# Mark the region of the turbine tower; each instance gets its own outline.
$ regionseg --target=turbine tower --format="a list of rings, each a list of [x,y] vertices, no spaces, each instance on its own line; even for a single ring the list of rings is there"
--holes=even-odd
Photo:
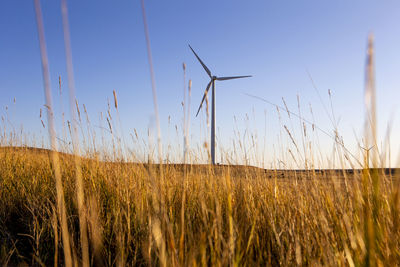
[[[211,85],[212,85],[212,106],[211,127],[211,156],[212,164],[215,165],[215,81],[221,81],[235,79],[251,77],[253,77],[249,75],[245,76],[240,76],[220,77],[214,76],[208,68],[199,57],[190,45],[189,46],[190,48],[210,78],[211,79],[207,86],[203,97],[196,115],[196,118],[198,114],[207,95]]]

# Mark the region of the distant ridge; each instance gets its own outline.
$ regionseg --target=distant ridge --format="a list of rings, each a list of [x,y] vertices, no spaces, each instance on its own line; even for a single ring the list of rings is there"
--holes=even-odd
[[[280,178],[291,178],[295,177],[300,178],[316,176],[322,177],[334,174],[337,176],[342,176],[345,174],[350,176],[357,175],[361,175],[363,169],[315,169],[311,170],[299,169],[264,169],[256,166],[217,164],[218,165],[204,164],[194,164],[172,163],[165,163],[162,165],[168,168],[172,168],[177,171],[183,171],[185,167],[189,170],[200,171],[198,172],[213,171],[217,174],[222,172],[224,170],[229,170],[233,175],[237,175],[246,173],[249,175],[257,173],[257,174],[264,173],[269,178],[275,177]],[[52,151],[50,149],[24,146],[0,146],[0,153],[5,152],[23,152],[47,155]],[[159,164],[154,163],[132,162],[106,161],[98,160],[105,164],[117,164],[143,166],[146,170],[151,166],[156,168]],[[395,176],[391,178],[400,178],[400,168],[377,168],[379,173],[389,176]],[[58,152],[61,157],[72,158],[73,154],[62,152]],[[81,158],[89,161],[97,159],[88,157],[83,157]]]

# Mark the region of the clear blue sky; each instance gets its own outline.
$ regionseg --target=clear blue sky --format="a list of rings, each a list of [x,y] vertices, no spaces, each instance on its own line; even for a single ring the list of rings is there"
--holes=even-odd
[[[280,127],[276,110],[263,102],[244,96],[245,91],[281,105],[283,96],[291,110],[298,112],[296,95],[300,96],[302,114],[310,121],[309,102],[313,108],[316,124],[329,132],[333,128],[306,71],[312,75],[325,105],[329,108],[328,88],[332,90],[334,111],[345,142],[352,151],[357,151],[354,135],[362,137],[364,69],[367,36],[370,31],[375,34],[378,119],[380,139],[385,140],[386,126],[390,120],[393,129],[391,150],[394,155],[399,149],[398,99],[400,99],[400,42],[400,1],[339,0],[331,1],[310,0],[300,1],[182,1],[145,1],[154,63],[164,148],[171,144],[171,159],[181,159],[181,140],[183,84],[182,62],[187,63],[187,78],[193,80],[191,115],[191,143],[196,152],[208,136],[204,128],[205,112],[195,119],[194,115],[208,81],[207,76],[187,46],[189,42],[210,69],[217,75],[253,75],[253,78],[216,83],[218,147],[233,152],[232,140],[237,140],[236,130],[244,139],[250,133],[258,133],[258,151],[246,151],[262,157],[264,135],[267,141],[265,155],[268,167],[280,157],[278,135],[283,135],[283,150],[293,149],[284,130]],[[134,127],[147,142],[147,128],[154,128],[153,107],[140,1],[85,1],[69,0],[68,4],[76,88],[79,103],[86,105],[93,125],[99,125],[99,113],[107,111],[107,98],[112,99],[112,91],[117,90],[121,121],[128,145],[135,148],[128,138]],[[38,143],[48,133],[41,126],[39,111],[44,102],[41,67],[33,1],[1,0],[0,7],[0,106],[2,116],[8,114],[9,122],[0,126],[14,127],[35,136]],[[60,1],[42,0],[42,4],[55,110],[60,115],[60,99],[58,93],[58,75],[62,76],[65,93],[63,99],[64,110],[68,110],[68,99]],[[280,115],[301,144],[298,119],[288,120],[284,113]],[[320,148],[325,157],[330,158],[332,141],[320,134]],[[57,116],[58,130],[60,136],[60,116]],[[174,125],[178,126],[178,137]]]

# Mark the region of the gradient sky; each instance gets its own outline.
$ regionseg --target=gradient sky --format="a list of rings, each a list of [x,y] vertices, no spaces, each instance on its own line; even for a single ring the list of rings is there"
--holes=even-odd
[[[163,143],[172,160],[181,160],[183,79],[182,62],[187,64],[187,78],[192,80],[191,116],[190,120],[192,149],[204,153],[201,144],[209,138],[205,128],[205,111],[194,117],[209,78],[188,48],[189,42],[215,75],[253,75],[253,78],[216,83],[218,145],[226,151],[234,151],[232,140],[246,139],[250,142],[251,133],[258,135],[257,151],[248,144],[246,153],[257,155],[258,161],[253,160],[251,164],[274,166],[279,159],[284,160],[288,148],[294,150],[282,125],[288,125],[297,141],[301,143],[299,121],[282,114],[281,125],[275,108],[243,94],[248,93],[259,96],[282,106],[282,96],[292,111],[298,113],[297,99],[299,95],[302,116],[312,121],[308,104],[312,105],[316,124],[322,129],[332,132],[333,126],[323,106],[330,110],[330,102],[327,91],[331,88],[333,109],[346,145],[356,154],[358,150],[355,137],[362,138],[364,117],[363,96],[364,76],[367,36],[372,31],[375,36],[376,76],[379,138],[384,142],[388,123],[392,126],[391,144],[392,162],[395,163],[400,142],[396,134],[400,130],[398,117],[400,93],[400,25],[399,20],[400,2],[395,0],[379,1],[362,0],[246,1],[145,1],[156,79]],[[85,1],[69,0],[68,2],[76,92],[79,103],[86,105],[93,127],[100,125],[99,114],[107,110],[107,98],[112,102],[112,91],[116,90],[118,96],[120,120],[129,147],[135,148],[128,135],[136,129],[141,137],[147,142],[147,129],[155,129],[152,96],[140,1]],[[47,134],[40,123],[39,112],[44,103],[40,56],[33,1],[2,0],[0,4],[0,101],[1,115],[8,118],[8,122],[1,122],[1,129],[22,129],[39,143]],[[64,89],[63,108],[68,111],[68,99],[60,1],[41,0],[49,59],[58,135],[61,131],[61,103],[58,91],[58,76],[62,76]],[[319,133],[320,141],[318,149],[326,160],[320,167],[329,167],[333,141]],[[318,89],[313,88],[308,73],[312,76]]]

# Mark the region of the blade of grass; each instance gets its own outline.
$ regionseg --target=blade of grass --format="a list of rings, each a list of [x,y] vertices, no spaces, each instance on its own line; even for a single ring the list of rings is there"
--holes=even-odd
[[[75,85],[73,69],[71,45],[69,24],[68,19],[68,15],[67,0],[61,0],[61,6],[63,27],[65,51],[67,69],[70,104],[70,110],[72,117],[72,141],[75,165],[76,195],[78,205],[79,223],[80,235],[82,258],[82,267],[89,267],[89,249],[87,231],[87,217],[85,203],[84,205],[85,199],[84,186],[82,177],[80,157],[79,141],[76,122],[75,105],[76,101],[75,92]]]
[[[62,182],[59,159],[57,149],[54,116],[52,108],[52,101],[50,83],[50,76],[47,52],[42,14],[40,4],[40,0],[34,0],[36,18],[42,65],[42,69],[44,88],[45,99],[47,110],[48,127],[51,151],[51,159],[53,166],[56,184],[57,202],[57,207],[61,226],[63,246],[64,254],[65,266],[69,267],[72,266],[72,260],[70,244],[70,236],[67,221],[67,215]]]

